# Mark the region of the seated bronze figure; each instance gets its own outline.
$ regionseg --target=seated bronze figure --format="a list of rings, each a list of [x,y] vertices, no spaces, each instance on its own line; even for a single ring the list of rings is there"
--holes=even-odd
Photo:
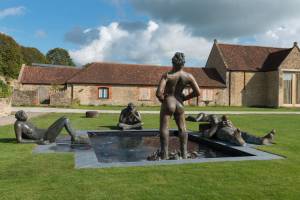
[[[258,137],[241,130],[238,128],[236,128],[226,115],[224,115],[220,118],[219,118],[215,115],[209,115],[202,113],[200,113],[196,118],[191,116],[190,116],[186,119],[190,121],[205,122],[209,122],[210,126],[211,127],[207,129],[202,132],[203,137],[210,138],[215,138],[229,143],[234,145],[243,146],[247,143],[262,145],[270,144],[273,142],[275,134],[275,130],[274,129],[272,130],[264,136],[262,137]]]
[[[186,127],[184,113],[184,107],[183,102],[191,99],[200,95],[200,90],[196,81],[192,74],[182,71],[185,63],[185,57],[183,53],[176,52],[172,59],[173,66],[172,70],[162,75],[156,94],[157,97],[161,103],[160,118],[160,131],[161,153],[161,159],[168,159],[169,157],[168,149],[169,143],[169,132],[168,128],[169,120],[173,115],[175,120],[178,127],[180,143],[181,158],[187,159],[187,142],[188,136],[186,132]],[[192,88],[192,92],[186,95],[183,92],[183,90],[188,87]]]
[[[123,130],[134,129],[142,129],[142,124],[143,126],[141,115],[139,111],[138,111],[136,107],[133,103],[129,103],[127,107],[121,111],[119,118],[119,122],[117,126],[121,129]]]
[[[76,135],[75,131],[71,127],[69,119],[65,117],[62,117],[57,120],[47,129],[41,129],[34,126],[34,125],[27,121],[28,117],[26,113],[22,110],[16,112],[15,116],[16,120],[14,127],[16,138],[18,143],[30,143],[47,144],[55,142],[55,141],[57,137],[61,132],[64,127],[68,133],[71,137],[72,144],[83,144],[88,142],[82,138],[76,137]]]

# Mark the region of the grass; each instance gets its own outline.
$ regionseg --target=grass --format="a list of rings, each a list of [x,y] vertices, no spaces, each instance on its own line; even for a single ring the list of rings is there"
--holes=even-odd
[[[231,106],[185,106],[185,110],[188,111],[266,111],[287,112],[291,112],[296,111],[300,112],[300,107],[282,107],[278,108],[268,107],[251,107]],[[93,105],[71,105],[73,106],[65,107],[60,107],[61,108],[85,109],[88,110],[121,110],[126,106],[117,105],[111,106],[113,105],[101,105],[97,106]],[[139,111],[140,110],[153,111],[158,111],[160,110],[160,106],[138,106]],[[34,107],[52,107],[47,105],[46,105],[43,105],[39,106],[31,106]],[[60,106],[55,106],[57,107],[60,108],[58,107]]]
[[[286,156],[286,160],[228,162],[159,166],[101,169],[86,169],[74,170],[73,153],[41,154],[32,154],[33,144],[16,144],[14,139],[13,126],[0,126],[0,199],[7,199],[98,199],[170,199],[174,200],[191,199],[211,200],[218,199],[264,199],[281,200],[293,199],[298,200],[300,196],[300,142],[300,127],[299,123],[300,117],[295,115],[250,115],[243,115],[239,116],[230,116],[233,122],[243,130],[262,135],[273,127],[277,129],[276,145],[261,147],[262,149]],[[118,115],[102,115],[97,119],[87,119],[79,114],[66,114],[71,120],[76,129],[107,129],[112,127],[118,119]],[[33,118],[33,123],[41,127],[48,127],[60,114],[50,114],[43,117]],[[158,115],[143,115],[146,128],[158,128]],[[189,129],[196,130],[198,124],[188,123]],[[175,127],[173,121],[171,126]]]

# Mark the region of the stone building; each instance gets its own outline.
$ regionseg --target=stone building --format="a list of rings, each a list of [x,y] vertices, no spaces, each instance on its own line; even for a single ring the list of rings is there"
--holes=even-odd
[[[170,67],[166,67],[146,65],[123,64],[113,63],[93,63],[86,67],[81,69],[76,69],[69,67],[57,67],[23,66],[19,77],[20,87],[16,91],[14,96],[13,105],[30,105],[30,102],[43,103],[48,103],[51,105],[67,105],[68,103],[75,102],[84,105],[124,105],[130,102],[140,105],[158,105],[159,103],[155,96],[156,89],[162,74],[170,70]],[[201,89],[201,97],[193,99],[186,103],[192,105],[202,105],[206,103],[217,104],[225,104],[223,94],[225,85],[220,76],[214,68],[191,68],[187,67],[186,70],[194,75],[198,84]],[[188,87],[185,92],[188,92]],[[36,95],[32,94],[34,91]]]
[[[201,96],[185,103],[192,105],[200,105],[251,106],[282,107],[281,106],[293,107],[300,106],[300,51],[296,42],[292,48],[281,48],[225,44],[219,43],[215,40],[206,64],[204,68],[196,68],[186,67],[185,70],[193,74],[201,90]],[[42,103],[49,103],[53,105],[68,105],[72,102],[76,102],[84,105],[124,105],[131,102],[141,105],[159,105],[155,95],[156,88],[162,74],[170,70],[170,67],[155,66],[149,65],[123,64],[112,63],[93,63],[83,68],[35,66],[23,66],[19,78],[20,85],[18,92],[25,93],[29,91],[35,91],[37,96],[35,101],[37,104]],[[188,92],[189,88],[184,91]],[[30,94],[31,97],[36,95]],[[18,101],[17,104],[23,103]]]
[[[296,41],[292,48],[281,48],[254,46],[237,45],[227,44],[220,44],[215,40],[206,64],[206,68],[215,68],[219,73],[226,85],[226,90],[227,104],[230,106],[256,106],[279,107],[295,107],[300,106],[300,51]]]

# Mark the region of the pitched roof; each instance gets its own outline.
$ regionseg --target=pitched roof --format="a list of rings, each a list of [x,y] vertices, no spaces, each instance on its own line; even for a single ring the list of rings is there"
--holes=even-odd
[[[158,85],[160,79],[163,73],[170,71],[171,67],[156,66],[150,65],[124,64],[112,63],[93,63],[87,67],[73,77],[67,81],[68,83],[87,84],[120,84],[127,85],[143,85],[154,86]],[[216,70],[212,68],[194,68],[186,67],[185,70],[190,73],[194,76],[199,86],[206,87],[226,87],[220,76]]]
[[[253,46],[239,45],[225,44],[221,44],[217,43],[227,67],[228,70],[237,71],[270,71],[278,69],[278,68],[281,63],[286,57],[288,55],[292,48],[277,48],[271,47]]]
[[[74,75],[80,71],[80,69],[73,67],[43,67],[33,66],[35,67],[28,66],[24,66],[21,73],[20,82],[23,84],[65,84],[67,80],[74,76]]]

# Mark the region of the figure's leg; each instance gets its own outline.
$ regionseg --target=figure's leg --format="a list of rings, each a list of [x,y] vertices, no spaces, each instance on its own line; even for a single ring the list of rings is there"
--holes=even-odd
[[[187,146],[188,136],[186,131],[186,127],[184,115],[184,112],[179,112],[181,113],[175,113],[174,116],[176,123],[178,127],[179,134],[181,155],[183,159],[186,159],[187,157]]]
[[[71,137],[71,141],[75,141],[76,136],[76,132],[74,131],[72,127],[69,119],[67,118],[65,118],[64,122],[64,126],[66,130]]]
[[[136,129],[141,129],[143,124],[144,123],[138,123],[131,125],[126,124],[122,123],[118,123],[118,127],[123,130]]]
[[[161,158],[164,159],[168,159],[168,155],[169,137],[169,132],[168,127],[169,123],[169,119],[171,116],[166,113],[162,111],[161,110],[160,117],[160,134],[161,152]]]
[[[241,132],[242,136],[243,139],[248,143],[257,144],[259,145],[272,143],[274,135],[275,135],[275,130],[273,130],[271,131],[263,137],[258,137],[250,134],[246,132]]]
[[[71,127],[70,124],[69,119],[65,118],[66,117],[61,117],[50,126],[47,130],[45,136],[44,140],[49,140],[50,142],[54,142],[56,138],[61,132],[64,127],[65,127],[67,131],[71,137],[72,141],[76,140],[75,139],[75,133]]]

